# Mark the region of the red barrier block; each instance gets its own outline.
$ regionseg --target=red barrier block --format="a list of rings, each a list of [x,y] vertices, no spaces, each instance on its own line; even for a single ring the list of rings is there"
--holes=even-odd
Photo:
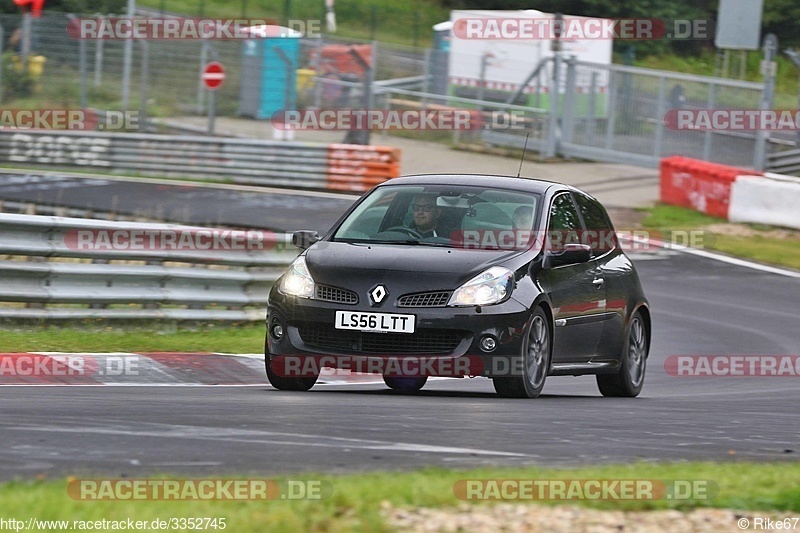
[[[727,219],[731,192],[731,185],[739,175],[764,175],[761,172],[688,158],[680,156],[674,156],[660,160],[660,196],[662,202],[689,208],[714,216]]]

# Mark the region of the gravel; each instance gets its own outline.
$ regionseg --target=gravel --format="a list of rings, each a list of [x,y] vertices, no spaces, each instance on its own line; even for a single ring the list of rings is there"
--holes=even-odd
[[[641,511],[617,511],[597,510],[574,506],[547,506],[520,504],[474,505],[463,504],[456,508],[397,508],[384,501],[382,508],[384,516],[391,526],[403,531],[418,532],[488,532],[504,531],[525,532],[577,531],[593,533],[625,532],[646,533],[679,531],[683,533],[712,533],[731,531],[754,530],[755,519],[767,517],[773,520],[781,520],[791,516],[775,513],[704,508],[683,512],[675,510]]]

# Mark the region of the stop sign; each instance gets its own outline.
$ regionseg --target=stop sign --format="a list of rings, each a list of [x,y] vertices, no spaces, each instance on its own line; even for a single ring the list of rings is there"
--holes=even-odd
[[[210,62],[205,67],[201,77],[207,89],[214,90],[221,86],[225,78],[225,72],[222,66],[219,62]]]

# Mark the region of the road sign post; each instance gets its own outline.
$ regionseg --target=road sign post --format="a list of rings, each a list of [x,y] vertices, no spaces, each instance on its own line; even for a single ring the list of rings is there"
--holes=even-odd
[[[206,88],[210,93],[210,97],[208,109],[208,135],[214,135],[214,128],[216,105],[216,91],[222,84],[225,78],[225,72],[221,63],[215,61],[207,64],[204,69],[201,78]]]

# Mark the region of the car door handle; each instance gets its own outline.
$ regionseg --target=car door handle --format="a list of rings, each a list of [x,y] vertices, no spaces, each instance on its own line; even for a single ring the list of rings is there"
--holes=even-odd
[[[599,288],[603,287],[604,283],[604,279],[602,278],[597,278],[599,279],[594,279],[592,283],[598,288]]]

